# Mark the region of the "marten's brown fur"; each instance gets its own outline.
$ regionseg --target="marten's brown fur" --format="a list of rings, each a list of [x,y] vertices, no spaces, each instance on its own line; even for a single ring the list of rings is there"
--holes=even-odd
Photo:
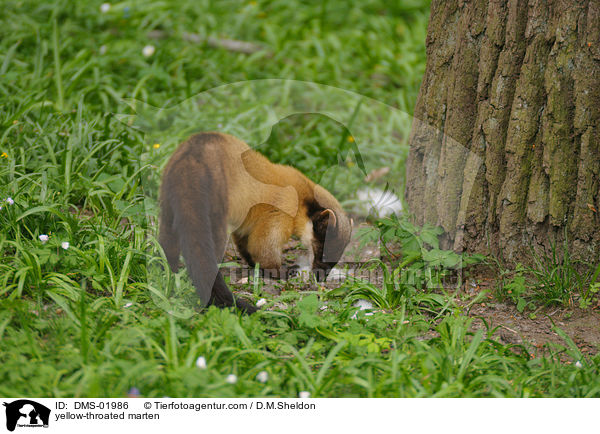
[[[179,269],[179,254],[183,254],[191,278],[203,303],[224,307],[233,305],[234,299],[218,268],[226,247],[228,227],[232,229],[233,239],[240,253],[251,267],[258,263],[263,270],[268,270],[276,277],[285,278],[288,272],[282,268],[282,246],[293,235],[298,236],[304,245],[309,247],[309,263],[319,278],[323,279],[340,258],[351,236],[351,220],[346,216],[337,200],[325,189],[311,181],[297,170],[288,166],[275,164],[237,138],[223,133],[208,132],[195,135],[180,145],[169,161],[164,171],[160,196],[161,211],[160,228],[160,241],[172,271]],[[252,305],[238,298],[235,302],[237,307],[250,313],[257,309]]]

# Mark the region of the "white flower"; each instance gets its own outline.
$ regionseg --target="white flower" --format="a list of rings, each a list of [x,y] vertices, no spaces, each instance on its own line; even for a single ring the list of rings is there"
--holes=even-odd
[[[359,307],[361,311],[362,310],[373,309],[373,303],[368,300],[362,299],[358,299],[354,304],[355,307]]]
[[[264,306],[267,302],[268,301],[264,298],[259,299],[256,303],[256,306],[259,307],[260,307]]]
[[[132,306],[134,304],[131,302],[127,303],[124,305],[124,308],[128,308]]]
[[[155,52],[155,47],[152,45],[147,45],[143,48],[142,53],[144,57],[148,57],[152,56]]]
[[[258,373],[256,377],[257,381],[261,382],[262,383],[266,383],[268,380],[268,374],[266,371],[262,371]]]
[[[111,4],[109,3],[103,3],[100,7],[100,11],[103,13],[107,13],[111,8]]]
[[[359,310],[366,310],[373,309],[373,305],[370,301],[363,299],[358,299],[354,304],[353,306],[358,307],[359,307]],[[352,316],[351,319],[356,319],[357,317],[356,311]],[[372,313],[368,312],[364,314],[367,316],[372,315]]]
[[[361,213],[372,214],[377,217],[386,217],[392,214],[399,215],[402,213],[403,206],[401,200],[395,194],[388,190],[372,189],[367,188],[357,191],[357,197],[360,202],[358,209]]]
[[[235,384],[237,381],[237,376],[233,374],[227,375],[226,382],[230,384]]]
[[[358,299],[354,304],[355,307],[359,307],[360,309],[361,310],[372,309],[373,307],[372,303],[368,300],[362,299]]]
[[[576,361],[575,366],[577,368],[582,368],[583,366],[581,362],[580,361]]]
[[[100,55],[104,55],[107,51],[107,46],[105,45],[101,45],[99,48],[99,53]]]
[[[49,236],[45,234],[43,234],[39,236],[39,238],[42,243],[46,243],[49,239]]]
[[[9,205],[13,205],[14,204],[14,200],[10,197],[9,196],[6,200],[6,201]]]
[[[310,396],[310,392],[306,391],[302,391],[300,392],[299,393],[299,398],[309,398]]]
[[[64,242],[62,242],[61,245],[62,249],[66,250],[69,249],[70,245],[70,243],[66,241]]]
[[[207,365],[206,360],[203,356],[201,356],[197,358],[196,363],[196,367],[200,369],[206,369]]]

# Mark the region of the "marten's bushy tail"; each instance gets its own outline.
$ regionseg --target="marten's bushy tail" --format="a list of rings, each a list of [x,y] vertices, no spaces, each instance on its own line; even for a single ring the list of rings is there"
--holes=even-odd
[[[206,168],[204,163],[192,157],[179,159],[173,166],[167,168],[161,188],[161,211],[159,240],[172,270],[176,271],[179,267],[179,253],[183,255],[191,279],[203,304],[208,305],[213,304],[220,307],[234,306],[234,297],[217,266],[224,254],[227,238],[227,196],[225,180],[217,179],[213,174],[216,168]],[[254,313],[258,308],[243,300],[236,299],[235,305],[248,313]],[[173,171],[177,171],[177,177],[173,176]]]

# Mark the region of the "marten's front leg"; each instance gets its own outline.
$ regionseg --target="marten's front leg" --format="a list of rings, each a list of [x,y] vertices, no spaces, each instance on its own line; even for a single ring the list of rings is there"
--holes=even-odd
[[[256,224],[251,232],[247,235],[233,234],[233,239],[241,255],[251,267],[258,263],[264,276],[274,279],[288,279],[288,268],[282,266],[282,250],[285,243],[290,237],[292,232],[291,223],[288,216],[282,215],[277,215]]]

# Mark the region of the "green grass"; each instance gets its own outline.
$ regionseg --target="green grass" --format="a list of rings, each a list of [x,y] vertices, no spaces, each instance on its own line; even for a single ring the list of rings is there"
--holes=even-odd
[[[553,243],[550,253],[537,253],[532,250],[533,264],[525,266],[519,263],[515,269],[507,269],[501,266],[500,261],[496,260],[495,265],[499,271],[499,278],[496,293],[500,299],[509,299],[515,302],[519,311],[523,312],[526,308],[535,309],[539,306],[553,306],[572,307],[577,305],[582,309],[587,309],[593,304],[600,289],[600,264],[593,261],[583,261],[572,257],[568,249],[568,241],[564,241],[560,250]]]
[[[145,396],[297,396],[301,390],[318,396],[599,396],[600,358],[583,356],[566,337],[564,347],[552,347],[532,358],[530,348],[499,345],[491,330],[474,333],[450,294],[437,290],[438,278],[398,286],[399,265],[445,273],[456,265],[456,257],[437,248],[437,229],[387,226],[391,244],[407,239],[403,254],[410,252],[410,240],[417,240],[421,248],[409,264],[389,263],[384,287],[351,280],[335,293],[286,290],[278,297],[266,295],[258,283],[251,288],[254,301],[263,296],[276,309],[248,317],[212,308],[198,314],[192,289],[185,272],[152,274],[164,260],[156,252],[156,188],[160,169],[180,137],[133,129],[112,114],[130,112],[124,98],[157,107],[172,107],[217,86],[238,81],[280,78],[319,83],[359,93],[408,113],[412,111],[423,70],[428,4],[410,0],[391,7],[382,1],[344,2],[231,1],[125,2],[114,4],[107,14],[99,12],[101,1],[66,2],[7,1],[0,22],[0,230],[0,396],[125,396],[134,386]],[[349,126],[321,115],[296,114],[281,120],[265,143],[252,143],[276,161],[293,163],[314,179],[320,179],[348,204],[364,175],[347,170],[354,160],[339,158],[339,151],[351,149],[350,133],[367,138],[366,170],[387,165],[394,169],[381,182],[401,183],[410,123],[393,111],[383,129],[352,115],[357,105],[346,106]],[[230,133],[253,135],[253,122],[265,121],[251,97],[238,107],[215,104],[183,112],[173,125],[182,136],[203,115]],[[231,38],[259,43],[267,48],[250,56],[184,40],[185,33]],[[375,312],[358,311],[352,304],[358,296],[377,300]],[[153,57],[143,57],[142,48],[149,43],[157,47]],[[149,32],[160,30],[165,38],[148,40]],[[266,370],[269,380],[261,384],[255,377]],[[198,357],[207,359],[206,370],[196,367]],[[561,362],[563,358],[581,362],[582,368]],[[266,93],[267,100],[278,97],[279,88]],[[225,382],[230,373],[238,376],[235,385]]]

